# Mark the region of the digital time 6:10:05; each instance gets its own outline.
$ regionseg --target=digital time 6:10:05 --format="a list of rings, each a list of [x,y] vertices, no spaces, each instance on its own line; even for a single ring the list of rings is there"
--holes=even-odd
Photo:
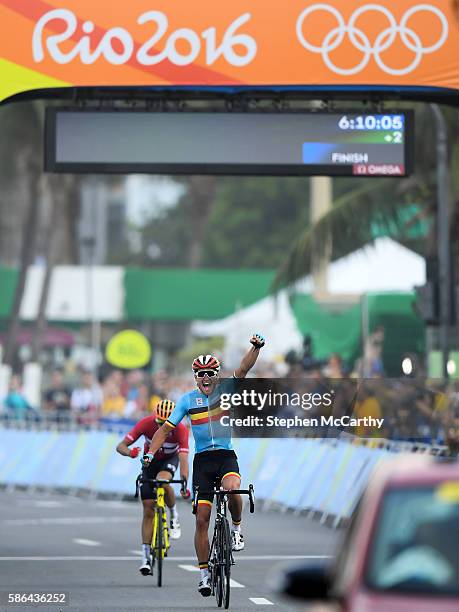
[[[338,120],[338,125],[341,130],[401,130],[404,126],[404,115],[366,115],[352,116],[344,115]]]

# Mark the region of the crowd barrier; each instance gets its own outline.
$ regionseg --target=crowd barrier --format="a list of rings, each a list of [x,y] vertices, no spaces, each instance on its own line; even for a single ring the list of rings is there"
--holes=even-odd
[[[380,462],[394,455],[394,449],[370,447],[335,439],[235,439],[234,444],[243,478],[243,485],[254,483],[256,498],[266,505],[320,513],[322,519],[332,516],[335,526],[342,519],[350,516],[368,479],[371,470]],[[133,495],[135,479],[140,470],[140,461],[127,458],[116,453],[115,448],[121,437],[119,433],[96,431],[59,431],[0,429],[0,484],[89,491],[122,495]]]

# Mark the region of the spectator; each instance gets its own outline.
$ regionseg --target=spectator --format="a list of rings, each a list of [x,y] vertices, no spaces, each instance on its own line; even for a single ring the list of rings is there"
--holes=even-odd
[[[382,357],[385,330],[383,326],[378,326],[368,337],[365,342],[363,357],[361,361],[359,374],[364,378],[380,377],[384,375],[384,371]]]
[[[44,398],[44,408],[49,416],[59,422],[68,420],[70,415],[70,406],[71,392],[69,388],[65,385],[63,373],[61,369],[55,369],[51,375],[51,383],[49,389],[45,391]]]
[[[5,397],[3,402],[6,415],[11,418],[17,420],[23,420],[32,416],[36,416],[36,412],[29,403],[22,391],[22,381],[20,375],[13,375],[10,380],[8,393]]]
[[[71,409],[74,414],[78,424],[89,425],[96,423],[99,417],[102,401],[102,392],[99,385],[95,381],[93,375],[90,371],[82,371],[81,378],[81,382],[79,386],[73,390],[71,397]]]
[[[119,383],[119,377],[117,376],[110,375],[105,381],[103,386],[102,417],[115,418],[121,418],[124,416],[126,404],[126,398],[122,395]]]
[[[143,381],[138,388],[138,393],[136,402],[137,408],[137,413],[140,419],[148,414],[150,397],[149,386]]]
[[[162,398],[153,390],[149,398],[148,405],[148,411],[151,415],[155,413],[157,404],[161,401]]]
[[[137,420],[142,418],[148,414],[149,404],[149,389],[147,384],[141,383],[136,390],[135,398],[127,400],[125,411],[125,416],[130,419],[135,419]]]
[[[128,390],[128,383],[125,376],[121,370],[115,369],[110,373],[109,378],[113,380],[115,385],[118,387],[121,395],[126,398]]]
[[[363,384],[360,391],[358,399],[355,403],[354,410],[355,417],[359,419],[366,417],[373,417],[374,419],[378,419],[382,417],[382,412],[380,403],[373,390],[368,384]],[[355,434],[358,436],[368,438],[373,437],[384,438],[384,432],[375,427],[360,425],[355,428]]]
[[[329,358],[328,361],[323,370],[323,374],[330,379],[340,379],[344,377],[343,369],[343,365],[341,357],[336,353],[332,353]]]
[[[140,385],[144,382],[144,376],[141,370],[136,369],[130,371],[127,376],[127,385],[128,383],[127,392],[127,401],[137,400],[139,393],[139,389]]]

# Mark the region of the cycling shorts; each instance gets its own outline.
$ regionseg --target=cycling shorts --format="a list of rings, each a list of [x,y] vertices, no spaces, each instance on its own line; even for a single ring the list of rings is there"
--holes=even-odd
[[[223,478],[227,475],[236,475],[240,477],[239,467],[236,454],[233,450],[227,450],[220,449],[216,450],[200,452],[195,454],[193,462],[193,491],[195,492],[197,487],[201,491],[211,491],[215,486],[219,487]],[[205,494],[198,493],[198,504],[203,503],[212,506],[213,494]]]
[[[142,478],[146,478],[153,479],[157,477],[158,473],[165,471],[169,472],[173,478],[179,464],[179,459],[178,452],[172,456],[160,459],[153,459],[148,467],[142,469]],[[156,499],[156,495],[154,491],[153,483],[140,483],[140,495],[142,500]]]

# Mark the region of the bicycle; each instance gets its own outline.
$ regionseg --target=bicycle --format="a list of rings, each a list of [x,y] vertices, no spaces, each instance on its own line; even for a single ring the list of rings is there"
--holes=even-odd
[[[156,562],[157,570],[157,583],[158,587],[162,587],[162,574],[163,560],[166,556],[170,547],[169,534],[165,501],[165,494],[164,485],[169,484],[181,484],[181,490],[186,492],[186,481],[183,479],[178,480],[156,479],[149,479],[139,476],[136,481],[136,493],[135,497],[137,498],[139,493],[139,484],[144,483],[152,483],[156,494],[156,501],[154,509],[152,536],[150,551],[150,560],[152,577],[154,574],[154,568]]]
[[[233,494],[245,494],[249,496],[249,502],[250,512],[254,513],[254,489],[251,483],[247,489],[231,490],[225,490],[216,488],[212,491],[203,491],[202,494],[207,495],[215,495],[216,514],[212,542],[210,549],[208,563],[212,593],[216,598],[218,607],[222,607],[223,603],[225,609],[229,609],[230,593],[230,583],[231,567],[235,564],[232,551],[231,538],[229,524],[227,517],[227,496]],[[193,500],[193,513],[196,514],[199,490],[196,488]]]

